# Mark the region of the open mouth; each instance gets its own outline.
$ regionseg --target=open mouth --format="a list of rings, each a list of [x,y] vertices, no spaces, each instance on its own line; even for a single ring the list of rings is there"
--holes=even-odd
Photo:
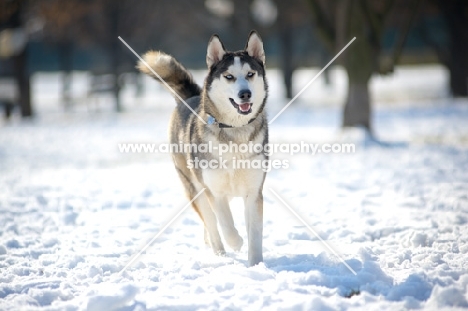
[[[252,103],[244,103],[238,104],[231,98],[229,98],[232,105],[237,109],[238,113],[245,115],[251,113],[252,109],[251,110]]]

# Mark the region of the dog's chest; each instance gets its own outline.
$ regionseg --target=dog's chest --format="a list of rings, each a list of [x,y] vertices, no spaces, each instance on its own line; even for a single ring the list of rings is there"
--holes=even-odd
[[[261,150],[264,137],[263,133],[256,136],[254,140],[249,142],[247,138],[251,133],[240,133],[229,142],[225,141],[221,142],[214,137],[210,137],[213,147],[213,151],[211,154],[211,159],[215,160],[219,167],[206,169],[202,173],[204,183],[215,196],[238,197],[236,196],[246,197],[247,195],[257,193],[262,186],[265,173],[263,170],[266,164],[267,159]]]
[[[209,169],[203,170],[202,175],[205,186],[212,192],[214,196],[221,197],[244,197],[258,193],[258,191],[262,186],[265,173],[261,168],[243,168],[235,167],[237,168]],[[255,156],[251,161],[260,161],[256,163],[259,163],[266,160],[264,156]],[[244,164],[239,164],[229,163],[240,166]]]

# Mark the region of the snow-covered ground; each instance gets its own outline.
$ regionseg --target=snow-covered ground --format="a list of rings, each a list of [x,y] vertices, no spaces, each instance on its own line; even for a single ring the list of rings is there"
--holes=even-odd
[[[401,68],[393,78],[375,78],[371,87],[376,101],[374,121],[378,142],[357,131],[340,132],[340,102],[344,93],[343,71],[332,71],[334,85],[326,88],[320,80],[270,126],[271,142],[350,142],[356,145],[355,154],[278,155],[291,163],[289,169],[272,170],[267,177],[264,194],[264,263],[248,269],[246,246],[238,253],[228,252],[226,257],[217,257],[204,245],[202,223],[190,208],[152,244],[145,254],[123,273],[118,273],[129,261],[187,202],[168,154],[123,154],[118,151],[118,143],[167,143],[167,128],[172,99],[153,83],[146,80],[148,92],[145,99],[130,100],[132,90],[124,90],[127,113],[119,115],[111,114],[105,98],[99,104],[79,99],[74,113],[61,113],[57,95],[59,75],[37,75],[34,80],[38,117],[34,121],[0,123],[0,310],[357,310],[402,310],[406,309],[447,310],[468,308],[468,101],[446,99],[446,73],[439,67]],[[271,187],[358,273],[354,276],[270,191]],[[270,112],[271,117],[285,104],[277,72],[270,74],[271,91]],[[239,233],[246,239],[242,205],[234,198],[232,208]],[[85,91],[86,75],[77,73],[73,91],[79,98]],[[299,71],[296,76],[297,91],[315,75],[315,71]]]

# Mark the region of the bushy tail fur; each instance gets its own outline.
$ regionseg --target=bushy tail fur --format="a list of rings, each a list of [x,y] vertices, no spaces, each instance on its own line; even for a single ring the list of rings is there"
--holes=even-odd
[[[201,90],[194,80],[192,76],[185,67],[175,60],[172,56],[159,51],[151,51],[146,53],[143,57],[144,60],[171,88],[184,100],[201,94]],[[137,68],[142,72],[154,78],[158,81],[162,83],[158,77],[150,70],[146,64],[139,60]],[[173,94],[177,102],[181,101],[177,96]]]

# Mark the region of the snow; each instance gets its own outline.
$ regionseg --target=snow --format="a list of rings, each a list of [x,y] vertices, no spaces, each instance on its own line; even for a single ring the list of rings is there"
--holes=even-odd
[[[468,309],[468,101],[446,98],[446,73],[439,66],[424,68],[400,68],[394,78],[378,77],[373,80],[372,90],[375,101],[376,141],[358,129],[343,132],[339,129],[343,81],[340,68],[333,69],[333,86],[326,87],[320,79],[270,127],[271,142],[351,142],[357,146],[354,154],[318,154],[274,155],[289,160],[289,169],[272,170],[267,176],[264,193],[264,263],[248,268],[246,245],[237,253],[228,250],[227,257],[217,257],[204,245],[202,224],[195,212],[188,208],[151,246],[136,262],[121,274],[122,269],[187,202],[168,154],[123,154],[118,151],[119,142],[167,143],[167,126],[173,99],[152,82],[146,80],[148,96],[132,102],[132,89],[124,90],[124,104],[129,112],[118,115],[109,112],[110,104],[104,97],[94,106],[81,97],[73,113],[63,113],[59,105],[57,75],[43,74],[34,77],[39,115],[36,120],[22,122],[16,119],[0,125],[0,310],[362,310],[399,310],[403,309],[450,310]],[[353,274],[270,192],[271,187],[358,273]],[[272,70],[270,77],[271,95],[270,118],[285,104],[278,73]],[[246,242],[246,235],[240,199],[231,201],[236,226]],[[74,95],[80,98],[86,88],[86,73],[76,73]],[[300,71],[295,77],[297,92],[318,70]],[[427,82],[414,81],[419,72]]]

